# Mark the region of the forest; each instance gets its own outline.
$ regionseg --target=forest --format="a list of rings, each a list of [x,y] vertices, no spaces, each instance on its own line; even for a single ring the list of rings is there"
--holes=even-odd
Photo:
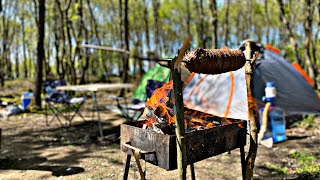
[[[198,48],[220,48],[225,46],[229,48],[237,48],[244,39],[251,39],[264,44],[269,44],[280,49],[282,54],[289,60],[298,62],[315,82],[319,82],[319,64],[320,0],[301,0],[297,1],[281,0],[157,0],[150,1],[146,0],[69,0],[65,1],[57,0],[21,0],[17,1],[1,0],[0,7],[1,24],[0,29],[1,56],[0,63],[0,85],[4,85],[6,80],[17,78],[30,78],[41,77],[45,79],[62,76],[66,78],[71,84],[81,84],[90,81],[90,77],[95,76],[100,80],[107,81],[110,76],[121,76],[124,82],[128,81],[128,75],[132,76],[141,75],[147,70],[145,65],[151,64],[141,58],[126,58],[120,53],[85,48],[81,47],[86,44],[107,46],[108,47],[125,49],[139,57],[158,58],[171,58],[175,56],[185,37],[189,35],[193,38],[191,49]]]
[[[60,177],[85,172],[70,178],[113,179],[120,176],[119,169],[125,164],[119,161],[121,155],[119,147],[135,148],[130,141],[120,144],[120,127],[122,123],[133,122],[133,118],[124,115],[120,101],[127,105],[127,97],[120,99],[110,99],[109,96],[117,90],[117,95],[124,96],[125,85],[130,85],[128,94],[134,96],[138,88],[142,87],[145,99],[141,101],[143,106],[138,118],[145,117],[142,129],[153,128],[165,134],[163,128],[176,135],[178,167],[181,179],[186,179],[186,161],[185,130],[199,131],[234,125],[244,137],[230,135],[220,139],[241,140],[240,154],[229,155],[232,148],[225,146],[225,152],[230,152],[214,159],[208,159],[197,165],[198,177],[206,179],[212,176],[206,172],[215,172],[219,178],[240,178],[247,179],[272,177],[275,173],[277,178],[292,178],[319,177],[319,134],[320,60],[320,0],[111,0],[0,0],[0,82],[1,96],[0,146],[2,129],[5,147],[0,153],[10,158],[19,157],[17,166],[8,159],[0,160],[0,175],[7,175],[8,179],[22,177],[16,172],[9,172],[5,170],[38,170],[52,172],[52,176]],[[66,85],[82,85],[109,86],[106,93],[96,95],[99,90],[86,89],[92,94],[79,97],[76,108],[58,108],[59,113],[48,114],[49,97],[43,98],[46,92],[45,82],[64,80],[68,83],[57,85],[58,92],[71,91]],[[296,63],[301,70],[286,73],[295,81],[289,82],[283,75],[271,74],[281,80],[276,83],[268,81],[260,91],[266,95],[258,98],[253,90],[254,75],[264,55],[252,48],[250,44],[271,50],[268,58],[285,64]],[[187,66],[193,58],[202,63],[201,55],[195,59],[198,47],[203,52],[211,53],[207,57],[219,56],[226,66],[232,66],[224,61],[229,58],[238,60],[239,67],[209,74],[230,73],[230,92],[227,98],[222,98],[228,79],[222,79],[221,86],[213,80],[208,84],[203,83],[207,75],[201,77],[207,64],[221,65],[210,62],[202,65],[199,71],[193,71]],[[271,120],[271,114],[278,104],[281,110],[280,119],[284,135],[288,135],[277,145],[257,150],[267,128],[267,119]],[[161,80],[152,79],[154,87],[160,89],[157,107],[152,107],[146,100],[149,80],[139,84],[153,67],[159,72],[155,76],[161,76]],[[245,117],[238,117],[233,121],[228,113],[230,109],[238,109],[230,106],[233,99],[240,101],[237,95],[233,98],[234,89],[247,93],[239,107],[245,107]],[[299,109],[298,113],[287,119],[281,103],[274,104],[275,97],[279,99],[288,94],[285,105]],[[213,99],[222,99],[226,104],[225,116],[216,123],[214,118],[220,118],[219,114],[208,112],[225,106],[213,104],[206,95]],[[128,153],[123,177],[128,176],[131,154],[134,152],[141,178],[146,175],[142,172],[137,148]],[[195,99],[199,94],[199,104],[207,104],[207,114],[198,110],[191,111],[187,106],[198,106],[189,102],[190,97]],[[31,165],[20,163],[21,157],[45,158],[49,165],[33,165],[37,160],[27,160]],[[245,86],[235,85],[236,71],[243,67]],[[82,111],[94,121],[88,122],[81,114],[80,108],[88,98],[91,104]],[[8,118],[9,107],[20,108],[13,120]],[[45,179],[41,172],[29,172],[27,178]],[[151,177],[160,178],[165,171],[159,173],[155,168],[151,168]],[[23,104],[27,93],[32,94],[27,99],[32,105],[28,108],[17,104]],[[72,116],[65,116],[66,127],[57,116],[74,112]],[[172,68],[167,77],[156,66],[169,70],[163,66]],[[69,97],[60,102],[54,97],[55,103],[71,105]],[[68,95],[84,95],[84,89],[78,89]],[[263,132],[258,141],[259,119],[262,123]],[[81,118],[74,127],[71,121],[78,114]],[[165,175],[164,179],[177,178],[178,173]],[[182,91],[189,88],[190,91],[185,102]],[[200,123],[204,117],[213,118],[212,122]],[[154,123],[162,124],[163,130],[148,122],[155,119]],[[194,166],[190,162],[191,173],[187,176],[194,178]],[[273,93],[271,99],[265,101],[268,89]],[[170,101],[162,103],[172,89]],[[137,179],[138,170],[129,173]],[[208,95],[212,89],[221,90],[217,93]],[[58,120],[54,126],[49,127],[56,116]],[[237,168],[237,173],[229,173],[230,168]],[[211,136],[203,136],[210,137],[203,142],[214,142]],[[214,165],[213,161],[223,161],[228,162]],[[299,88],[308,90],[298,95]],[[184,75],[181,67],[190,70]],[[275,83],[280,93],[276,96]],[[174,80],[167,83],[161,81],[169,81],[169,75]],[[280,90],[280,84],[289,84]],[[7,97],[11,102],[1,103]],[[156,62],[165,60],[166,65]],[[239,161],[243,167],[235,166]],[[191,80],[196,87],[190,87]],[[197,138],[193,144],[200,144]],[[148,155],[152,151],[143,151]],[[196,114],[200,117],[190,117]],[[163,121],[165,116],[169,121]],[[169,105],[163,107],[161,103]],[[189,124],[195,125],[185,128]],[[26,138],[20,142],[19,138]],[[273,55],[276,50],[279,54]],[[233,143],[240,146],[235,140]],[[46,118],[44,123],[43,113]]]

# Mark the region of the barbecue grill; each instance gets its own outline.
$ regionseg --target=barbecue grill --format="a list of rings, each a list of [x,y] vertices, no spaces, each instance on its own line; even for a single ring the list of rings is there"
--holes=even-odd
[[[121,137],[122,151],[130,155],[134,155],[132,150],[139,149],[149,153],[140,154],[139,158],[167,170],[175,170],[177,167],[176,135],[161,134],[150,130],[145,130],[137,123],[133,123],[129,124],[121,124]],[[246,121],[239,120],[229,125],[225,125],[220,127],[215,127],[207,129],[189,132],[185,136],[187,159],[187,165],[191,164],[235,149],[244,147],[246,143]]]
[[[167,170],[172,170],[177,169],[177,149],[182,149],[185,147],[177,147],[177,144],[181,145],[181,137],[185,143],[186,162],[191,168],[192,179],[194,179],[194,172],[193,163],[239,148],[240,148],[242,172],[244,172],[245,161],[244,148],[246,142],[247,122],[242,120],[223,118],[212,115],[214,122],[218,122],[219,126],[212,127],[188,132],[184,132],[185,130],[183,126],[183,135],[163,134],[153,131],[145,127],[143,121],[124,124],[121,125],[121,150],[127,154],[127,159],[124,174],[124,179],[127,179],[131,156],[135,157],[142,180],[145,177],[140,164],[141,159]],[[245,64],[246,60],[241,50],[230,50],[226,49],[210,50],[201,49],[193,51],[184,56],[183,62],[185,62],[188,69],[192,72],[202,72],[208,74],[217,74],[239,69]],[[171,64],[171,69],[173,78],[176,114],[177,116],[176,129],[181,129],[178,125],[179,123],[179,111],[185,112],[184,108],[182,104],[181,89],[176,86],[181,86],[180,75],[174,67],[175,59]],[[201,114],[205,112],[198,112]]]

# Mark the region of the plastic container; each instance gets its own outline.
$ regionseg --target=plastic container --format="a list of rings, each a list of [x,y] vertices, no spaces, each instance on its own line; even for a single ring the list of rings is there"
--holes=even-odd
[[[270,123],[272,131],[272,136],[273,140],[275,143],[284,141],[287,139],[286,134],[286,123],[285,119],[284,112],[281,108],[277,107],[273,107],[271,106],[269,110],[268,119],[268,120]]]
[[[26,110],[28,106],[31,102],[33,95],[33,93],[31,92],[26,92],[22,94],[21,99],[22,103],[21,106],[22,104],[22,109],[25,110]]]
[[[278,143],[286,140],[287,139],[286,134],[286,123],[285,119],[284,112],[281,108],[273,106],[271,106],[269,110],[267,128],[265,133],[263,139],[267,139],[271,137],[272,137],[273,141],[273,142]],[[262,125],[262,116],[264,109],[265,108],[260,108],[259,112],[260,118],[260,122]]]

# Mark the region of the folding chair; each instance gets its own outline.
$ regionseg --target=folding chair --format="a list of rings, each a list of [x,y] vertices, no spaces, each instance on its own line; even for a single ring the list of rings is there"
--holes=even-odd
[[[59,91],[55,90],[55,87],[60,86],[66,85],[66,81],[62,79],[57,80],[53,81],[48,81],[44,82],[43,87],[44,85],[44,92],[46,96],[45,101],[45,105],[46,125],[49,126],[56,118],[62,127],[66,127],[70,126],[73,119],[77,114],[80,117],[85,121],[85,118],[81,115],[80,110],[80,109],[85,102],[86,98],[84,97],[76,97],[74,98],[70,96],[64,91]],[[49,119],[48,114],[49,109],[53,112],[53,116]],[[62,123],[64,119],[65,123]]]
[[[123,116],[129,121],[135,121],[139,119],[143,113],[145,108],[145,101],[143,101],[136,99],[131,99],[131,104],[128,104],[128,98],[123,97],[111,96],[112,99],[116,100],[117,104],[117,107],[120,111],[122,115]],[[154,80],[147,80],[146,91],[146,99],[151,97],[153,93],[157,88],[162,87],[165,82],[158,81]]]

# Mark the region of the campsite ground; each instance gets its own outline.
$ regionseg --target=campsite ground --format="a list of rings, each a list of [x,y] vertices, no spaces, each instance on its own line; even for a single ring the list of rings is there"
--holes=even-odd
[[[119,143],[119,125],[126,120],[114,112],[107,110],[102,110],[103,130],[107,138],[99,141],[97,125],[96,121],[91,121],[85,122],[79,119],[75,119],[71,128],[61,128],[57,122],[46,127],[44,115],[32,113],[26,113],[5,118],[0,118],[0,127],[2,130],[2,139],[0,152],[1,156],[0,161],[0,179],[118,179],[122,179],[125,156],[120,150]],[[320,152],[319,148],[320,144],[320,119],[305,118],[303,122],[289,128],[287,131],[288,140],[282,143],[276,144],[270,149],[260,146],[258,150],[255,169],[254,179],[316,179],[320,177]],[[226,153],[222,155],[214,157],[195,163],[195,171],[197,179],[241,179],[241,171],[239,154],[239,150],[233,150],[230,154]],[[167,171],[149,164],[141,163],[147,170],[146,175],[147,179],[177,179],[177,171]],[[129,174],[129,179],[139,179],[139,175],[136,165],[132,162]],[[88,102],[85,113],[86,117],[90,118],[91,114],[89,110],[90,106],[90,102]],[[105,99],[107,93],[101,93],[99,99]],[[16,87],[12,89],[9,88],[1,92],[16,90]],[[190,172],[188,168],[188,179],[190,179]]]

